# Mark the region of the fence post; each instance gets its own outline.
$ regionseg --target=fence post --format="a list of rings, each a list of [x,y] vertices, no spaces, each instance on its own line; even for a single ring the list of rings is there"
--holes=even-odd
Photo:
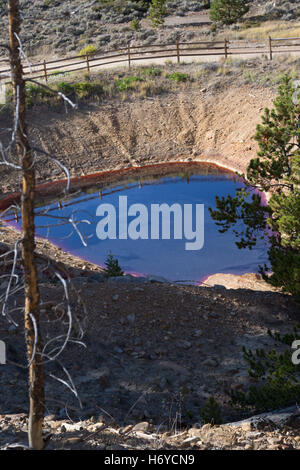
[[[272,51],[272,39],[269,35],[269,48],[270,60],[272,61],[273,56]]]
[[[225,59],[229,58],[228,57],[228,44],[229,40],[228,42],[227,38],[225,38],[224,43]]]
[[[130,41],[128,44],[128,67],[130,71],[131,68],[131,54]]]
[[[44,77],[46,82],[48,81],[47,70],[47,66],[45,58],[43,61]]]
[[[177,58],[177,62],[180,63],[180,44],[178,40],[177,39],[176,44]]]
[[[87,68],[87,72],[90,73],[89,59],[89,55],[87,52],[86,57],[86,62]]]

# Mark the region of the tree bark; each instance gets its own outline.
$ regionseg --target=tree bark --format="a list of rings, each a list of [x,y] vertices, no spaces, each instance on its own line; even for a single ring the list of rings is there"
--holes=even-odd
[[[25,95],[25,85],[20,55],[18,38],[20,33],[19,0],[8,0],[9,24],[10,60],[15,103],[15,117],[17,124],[16,145],[22,171],[22,199],[21,203],[22,225],[22,249],[25,280],[25,335],[28,360],[30,364],[29,371],[29,389],[30,405],[28,431],[29,447],[35,449],[42,449],[44,446],[42,434],[42,429],[44,413],[44,377],[42,355],[42,343],[39,325],[39,294],[35,254],[34,196],[35,184],[35,173],[33,157],[27,135]],[[38,334],[36,339],[35,328]]]

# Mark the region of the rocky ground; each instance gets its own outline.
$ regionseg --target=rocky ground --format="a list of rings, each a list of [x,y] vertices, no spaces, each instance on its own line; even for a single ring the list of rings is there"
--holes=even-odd
[[[157,427],[152,425],[147,421],[143,421],[135,425],[119,426],[103,416],[93,416],[88,419],[75,422],[68,419],[57,420],[52,414],[45,419],[45,438],[47,449],[72,450],[104,450],[108,451],[125,450],[196,450],[300,450],[299,423],[299,410],[295,408],[285,410],[281,413],[275,413],[261,416],[241,422],[218,426],[204,425],[187,429],[177,428],[175,422],[172,429],[168,430],[163,426]],[[0,428],[3,434],[0,438],[0,449],[22,449],[27,448],[27,416],[23,413],[8,415],[0,415]]]
[[[203,423],[201,412],[209,397],[214,397],[221,407],[223,421],[228,422],[242,418],[246,411],[234,409],[229,403],[230,389],[246,391],[255,382],[247,373],[248,366],[242,358],[242,346],[250,349],[279,347],[267,334],[268,329],[282,332],[291,330],[299,321],[299,309],[290,297],[274,292],[262,292],[249,289],[228,289],[217,286],[213,288],[174,285],[147,278],[135,279],[131,277],[104,279],[100,270],[86,264],[68,263],[66,257],[62,264],[58,258],[57,270],[62,274],[68,273],[72,282],[69,286],[74,325],[71,338],[84,342],[86,346],[71,342],[60,358],[60,362],[46,365],[46,431],[53,433],[49,446],[56,448],[96,448],[100,449],[165,448],[251,448],[289,448],[298,446],[297,432],[292,429],[275,426],[259,431],[246,424],[232,430],[228,427],[200,427]],[[0,446],[25,441],[27,402],[27,371],[24,367],[24,335],[21,315],[13,314],[20,326],[9,326],[2,316],[0,326],[1,338],[7,344],[7,364],[0,367],[1,406],[0,426],[1,430]],[[42,302],[42,333],[45,341],[60,333],[65,335],[67,328],[66,303],[62,287],[55,280],[46,264],[39,260]],[[82,405],[69,390],[55,380],[53,376],[66,380],[61,364],[68,370],[72,377]],[[13,296],[14,309],[22,304],[22,293]],[[79,337],[82,326],[84,333],[83,338]],[[2,282],[2,291],[7,286]],[[17,274],[21,267],[17,264]]]
[[[82,402],[82,409],[69,391],[51,378],[50,373],[62,378],[59,364],[47,369],[45,433],[53,433],[49,446],[53,448],[94,448],[111,450],[140,448],[257,449],[299,448],[297,429],[273,425],[268,421],[259,429],[246,424],[234,428],[202,426],[201,410],[209,397],[214,396],[222,408],[223,420],[229,422],[242,416],[241,412],[235,411],[228,406],[228,393],[231,388],[245,390],[253,383],[247,374],[247,365],[243,362],[241,348],[274,347],[273,341],[267,335],[268,328],[284,331],[291,329],[298,318],[298,309],[288,298],[275,293],[264,294],[246,289],[237,291],[168,285],[143,280],[137,281],[118,279],[104,282],[99,274],[84,271],[72,279],[77,291],[87,308],[88,316],[84,318],[82,306],[72,301],[74,317],[78,316],[85,328],[84,340],[87,350],[78,344],[70,345],[60,360],[71,374]],[[8,365],[1,366],[0,382],[1,386],[0,446],[26,442],[27,382],[27,370],[14,365],[24,363],[23,327],[9,328],[1,321],[1,337],[6,341]],[[42,289],[44,305],[42,312],[45,331],[49,331],[49,322],[65,313],[61,289],[49,282]]]

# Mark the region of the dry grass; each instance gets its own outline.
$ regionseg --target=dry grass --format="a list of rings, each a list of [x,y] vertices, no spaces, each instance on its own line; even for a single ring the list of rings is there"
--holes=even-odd
[[[246,39],[250,40],[261,39],[265,39],[269,36],[279,38],[300,37],[300,22],[295,22],[291,23],[282,21],[269,21],[256,26],[249,27],[235,31],[228,31],[227,36],[231,39]]]

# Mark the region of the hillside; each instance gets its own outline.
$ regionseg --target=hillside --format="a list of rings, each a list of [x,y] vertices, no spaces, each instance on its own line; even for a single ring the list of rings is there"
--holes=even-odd
[[[167,3],[168,13],[164,27],[158,30],[152,28],[150,21],[146,19],[147,12],[140,3],[124,0],[106,1],[102,3],[97,0],[83,2],[79,0],[21,0],[23,23],[22,39],[29,55],[36,54],[46,56],[50,55],[75,54],[83,47],[88,44],[95,44],[99,51],[122,47],[130,41],[134,44],[152,44],[162,42],[173,43],[178,37],[183,41],[213,39],[220,34],[235,32],[235,38],[239,31],[243,37],[252,31],[254,26],[262,28],[257,35],[264,34],[264,22],[281,20],[286,23],[284,28],[288,30],[300,27],[296,20],[300,18],[300,7],[297,0],[286,1],[280,0],[263,2],[255,0],[251,2],[251,8],[247,18],[252,19],[256,23],[237,26],[235,25],[227,31],[219,28],[212,28],[209,20],[208,11],[204,9],[203,1],[193,0],[183,0],[171,1]],[[0,42],[7,40],[7,19],[6,10],[3,6],[0,15]],[[131,29],[130,23],[134,17],[141,20],[141,28],[138,32]]]

